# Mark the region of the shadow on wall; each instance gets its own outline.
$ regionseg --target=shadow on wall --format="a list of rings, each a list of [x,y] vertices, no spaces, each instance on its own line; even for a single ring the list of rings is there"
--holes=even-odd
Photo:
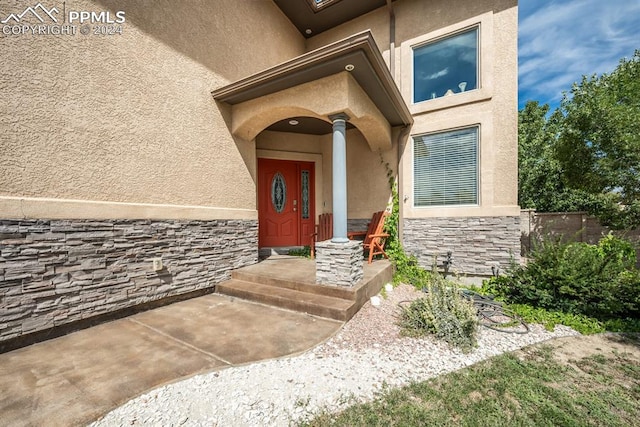
[[[304,53],[304,39],[272,1],[236,0],[192,1],[148,0],[127,1],[121,0],[94,0],[100,6],[113,12],[120,10],[126,12],[126,25],[131,25],[182,55],[186,56],[204,66],[214,74],[230,82],[234,81]],[[230,134],[254,182],[257,183],[255,152],[255,142]],[[231,120],[230,108],[212,100],[230,130]]]
[[[241,156],[246,167],[250,174],[255,185],[257,186],[257,159],[255,154],[256,152],[256,144],[255,140],[249,141],[243,139],[236,136],[231,132],[232,126],[232,117],[231,106],[214,100],[212,99],[221,115],[229,131],[229,135],[232,137],[238,151]]]
[[[280,11],[273,1],[249,1],[227,0],[199,1],[139,0],[135,1],[111,0],[95,0],[96,3],[113,12],[120,10],[126,12],[126,24],[132,25],[180,53],[196,61],[229,81],[234,81],[304,53],[304,39]]]
[[[364,219],[368,224],[374,212],[384,210],[391,204],[391,190],[387,173],[395,177],[397,169],[397,146],[395,145],[389,150],[383,152],[371,150],[363,134],[357,128],[347,132],[347,186],[349,219]]]
[[[411,0],[396,3],[395,8],[397,17],[405,17],[410,20],[415,20],[417,25],[406,25],[397,27],[396,42],[400,42],[417,37],[430,31],[434,31],[473,17],[492,10],[495,14],[517,6],[517,0],[494,0],[470,2],[463,0],[441,0],[437,1]]]

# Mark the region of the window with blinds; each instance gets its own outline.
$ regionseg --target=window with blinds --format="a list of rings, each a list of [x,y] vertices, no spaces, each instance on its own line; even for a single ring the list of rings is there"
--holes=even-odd
[[[425,206],[469,205],[478,205],[478,199],[479,164],[478,157],[479,149],[478,126],[459,130],[414,137],[414,205],[418,207]]]

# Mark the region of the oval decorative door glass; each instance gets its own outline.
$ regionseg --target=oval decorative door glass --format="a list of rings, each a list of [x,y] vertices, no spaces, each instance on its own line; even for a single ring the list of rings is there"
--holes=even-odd
[[[277,213],[282,213],[285,207],[286,203],[286,184],[285,180],[283,176],[279,171],[274,176],[272,180],[271,187],[271,198],[274,209]]]

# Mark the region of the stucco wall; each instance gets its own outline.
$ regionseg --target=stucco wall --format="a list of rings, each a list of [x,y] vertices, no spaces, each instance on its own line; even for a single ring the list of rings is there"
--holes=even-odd
[[[284,119],[298,116],[311,117],[327,121],[330,115],[341,113],[349,115],[349,123],[358,128],[365,136],[371,150],[388,150],[391,146],[391,127],[376,105],[348,71],[335,74],[245,101],[232,106],[232,132],[236,137],[249,141],[255,139],[259,133],[272,124]]]
[[[405,218],[415,218],[453,216],[518,216],[517,197],[517,0],[486,0],[475,2],[460,0],[400,0],[393,3],[395,18],[394,69],[396,82],[412,112],[415,122],[402,152],[401,183],[401,199],[407,198],[402,207],[402,213]],[[476,125],[481,125],[480,192],[480,203],[478,207],[462,208],[413,208],[412,155],[412,136],[430,132]],[[412,105],[412,46],[479,23],[481,30],[480,44],[482,89]],[[389,12],[386,6],[307,40],[307,50],[313,49],[360,31],[370,29],[386,60],[391,61],[389,26]]]
[[[31,216],[23,208],[21,198],[38,205],[33,217],[109,217],[109,204],[89,207],[76,201],[117,202],[118,217],[182,217],[170,206],[205,207],[234,210],[228,215],[218,211],[217,216],[255,218],[254,156],[245,142],[232,138],[224,115],[210,95],[211,90],[301,54],[304,50],[304,40],[273,2],[247,0],[185,1],[78,1],[65,5],[76,10],[126,12],[121,35],[30,35],[0,35],[4,67],[0,67],[0,131],[0,217]],[[10,12],[20,13],[28,5],[6,0],[0,0],[2,18]],[[190,217],[211,216],[192,208]],[[46,2],[47,7],[57,6],[62,11],[62,2]],[[149,204],[150,209],[135,209],[140,204]]]
[[[347,132],[347,183],[348,205],[348,218],[353,219],[366,219],[370,220],[374,212],[386,209],[390,202],[391,193],[389,181],[385,164],[395,173],[397,163],[396,148],[395,144],[390,150],[382,151],[372,151],[362,135],[356,130]]]
[[[330,43],[347,37],[361,31],[367,30],[371,31],[378,47],[383,54],[388,57],[389,49],[389,21],[387,7],[382,7],[329,30],[323,32],[306,40],[306,47],[308,51],[318,48]]]
[[[307,40],[307,49],[313,49],[360,31],[370,29],[387,62],[391,65],[395,80],[414,118],[414,124],[406,140],[402,141],[399,170],[403,244],[408,252],[417,256],[422,266],[429,267],[434,254],[442,254],[449,250],[454,252],[455,266],[458,271],[473,274],[491,274],[490,267],[497,263],[507,265],[511,254],[517,256],[519,237],[518,227],[520,211],[517,205],[517,0],[483,0],[476,2],[460,0],[397,0],[393,5],[395,16],[395,39],[391,51],[389,27],[390,23],[389,10],[386,6]],[[480,126],[479,181],[479,202],[477,206],[453,207],[413,207],[413,136],[471,126]],[[479,25],[480,87],[476,90],[413,104],[413,47],[468,28]]]
[[[21,340],[22,336],[166,298],[208,290],[228,277],[232,269],[257,262],[258,232],[255,183],[256,143],[232,137],[229,109],[216,104],[210,91],[304,53],[304,39],[273,2],[248,0],[184,1],[153,0],[121,1],[73,1],[43,0],[42,5],[62,22],[71,10],[100,13],[124,11],[125,21],[119,24],[123,34],[98,35],[93,32],[109,26],[96,23],[61,34],[9,34],[0,23],[0,44],[3,65],[0,69],[0,246],[0,341]],[[0,0],[0,20],[22,12],[34,3]],[[152,258],[162,258],[165,268],[158,272],[152,269]],[[20,25],[39,22],[30,12],[21,17]],[[57,25],[38,8],[46,28]]]
[[[408,197],[403,205],[404,218],[484,216],[520,216],[517,204],[517,6],[515,0],[508,8],[506,2],[486,2],[470,5],[466,2],[459,2],[460,8],[448,1],[445,8],[444,2],[434,2],[434,13],[442,16],[444,27],[429,32],[432,28],[425,29],[425,34],[400,42],[401,88],[403,95],[409,104],[415,119],[411,136],[427,133],[476,125],[480,126],[479,191],[479,204],[473,207],[425,208],[413,207],[413,138],[409,138],[402,157],[403,195]],[[417,104],[411,104],[412,90],[412,75],[411,70],[412,46],[475,25],[480,25],[480,89]],[[409,35],[414,36],[417,23],[412,15],[400,8],[397,13],[399,20],[406,13],[408,26],[414,30]],[[426,6],[420,2],[419,8]],[[406,25],[397,25],[404,29]]]

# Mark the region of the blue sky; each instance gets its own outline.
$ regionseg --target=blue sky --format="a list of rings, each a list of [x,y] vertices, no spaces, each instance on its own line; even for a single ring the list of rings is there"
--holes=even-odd
[[[582,75],[588,75],[608,73],[615,69],[620,59],[624,57],[631,58],[635,49],[640,49],[640,0],[519,0],[519,108],[523,107],[528,100],[537,100],[542,104],[547,103],[555,110],[562,97],[562,92],[570,90],[572,83],[581,80]]]

